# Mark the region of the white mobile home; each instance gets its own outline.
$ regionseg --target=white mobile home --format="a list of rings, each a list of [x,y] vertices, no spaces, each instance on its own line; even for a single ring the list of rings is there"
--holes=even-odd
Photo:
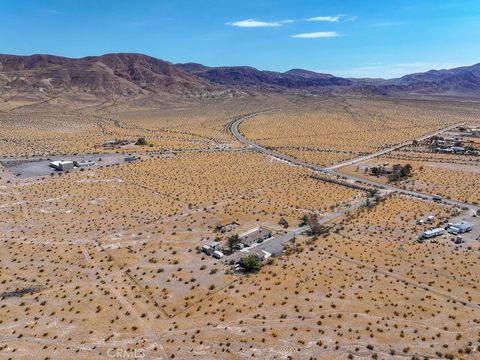
[[[422,238],[426,239],[431,238],[438,236],[443,235],[445,231],[443,228],[438,228],[434,229],[425,231],[422,235]]]

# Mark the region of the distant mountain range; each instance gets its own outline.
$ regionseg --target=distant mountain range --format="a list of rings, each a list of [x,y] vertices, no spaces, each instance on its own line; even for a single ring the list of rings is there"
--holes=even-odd
[[[312,89],[330,86],[347,86],[352,85],[352,81],[347,79],[340,78],[329,74],[323,74],[299,69],[295,69],[282,73],[270,71],[261,71],[251,67],[207,67],[201,64],[190,63],[186,64],[176,64],[177,67],[213,83],[229,87],[236,87],[254,89]]]
[[[195,63],[175,64],[141,54],[118,53],[74,59],[49,55],[16,56],[12,55],[0,55],[0,97],[5,100],[20,97],[47,98],[63,96],[91,98],[118,97],[137,97],[145,95],[192,98],[236,96],[259,92],[344,93],[384,95],[409,94],[455,95],[480,97],[480,64],[446,70],[432,70],[427,72],[407,75],[397,79],[348,79],[301,69],[295,69],[285,72],[263,71],[250,67],[243,66],[233,67],[210,67]]]

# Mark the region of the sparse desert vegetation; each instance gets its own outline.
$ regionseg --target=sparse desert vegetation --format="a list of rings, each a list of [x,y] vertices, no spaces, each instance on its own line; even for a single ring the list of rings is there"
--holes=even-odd
[[[328,98],[318,101],[309,101],[297,106],[287,106],[281,110],[258,115],[254,121],[245,121],[240,129],[247,138],[273,149],[322,166],[326,166],[410,140],[448,126],[462,122],[478,122],[478,105],[475,103],[464,106],[454,102],[435,102],[419,100],[393,100],[345,98],[341,100]]]
[[[437,358],[476,358],[479,352],[480,295],[477,282],[479,244],[472,236],[460,247],[444,236],[433,241],[417,242],[423,230],[470,214],[462,208],[378,189],[366,191],[354,181],[347,186],[312,177],[312,171],[254,151],[236,140],[229,131],[231,120],[244,114],[258,113],[240,125],[243,134],[257,143],[314,164],[329,165],[424,135],[455,123],[478,120],[477,105],[431,100],[373,100],[358,98],[314,98],[270,96],[183,104],[127,103],[61,107],[54,104],[5,106],[0,114],[2,136],[0,151],[3,158],[46,157],[56,154],[136,152],[142,160],[41,176],[17,177],[5,166],[0,167],[0,350],[1,358],[109,358],[108,349],[141,349],[145,358],[210,359],[264,358],[268,359]],[[374,179],[361,168],[382,162],[412,165],[412,175],[395,182],[397,186],[472,203],[478,202],[478,162],[472,158],[412,151],[409,146],[340,170],[346,173]],[[202,246],[217,239],[224,248],[241,232],[266,225],[278,238],[307,224],[316,229],[308,235],[300,232],[287,242],[283,255],[271,257],[260,266],[258,257],[247,257],[249,273],[235,270],[233,259],[240,251],[219,260],[199,251]],[[97,146],[110,139],[144,137],[146,142],[126,148],[109,149]],[[417,221],[431,215],[436,219],[427,225]],[[223,232],[217,231],[219,224],[235,224]]]

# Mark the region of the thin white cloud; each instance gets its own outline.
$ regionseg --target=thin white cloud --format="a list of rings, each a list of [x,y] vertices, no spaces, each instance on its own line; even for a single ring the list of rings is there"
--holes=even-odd
[[[226,24],[228,25],[238,27],[248,28],[265,27],[278,27],[282,26],[282,23],[278,22],[272,22],[260,21],[253,19],[247,19],[242,21],[230,22]]]
[[[322,16],[314,17],[306,19],[307,21],[322,22],[337,22],[340,20],[341,16],[342,15],[338,15],[334,16]]]
[[[323,32],[304,33],[300,34],[293,35],[290,37],[297,38],[309,39],[316,38],[330,38],[339,36],[340,35],[336,32],[330,31],[325,31]]]
[[[270,27],[280,27],[284,25],[289,24],[306,21],[311,22],[338,22],[347,15],[336,15],[334,16],[321,16],[304,19],[288,19],[277,21],[264,21],[253,19],[247,19],[239,21],[231,22],[227,22],[226,25],[245,28]],[[348,17],[342,20],[345,21],[353,21],[358,17]]]
[[[308,22],[330,22],[332,23],[341,21],[352,21],[358,18],[356,17],[347,17],[347,15],[337,15],[333,16],[323,16],[313,17],[305,19],[288,19],[276,21],[264,21],[253,19],[247,19],[233,22],[229,22],[225,23],[226,25],[243,28],[250,28],[281,27],[285,25],[295,23],[307,21]],[[338,34],[330,31],[322,32],[293,35],[292,37],[305,38],[309,38],[332,37],[338,36]]]

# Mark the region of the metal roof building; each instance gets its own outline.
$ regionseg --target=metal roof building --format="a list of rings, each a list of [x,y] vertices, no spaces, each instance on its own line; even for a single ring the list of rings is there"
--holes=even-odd
[[[74,167],[74,165],[72,161],[65,161],[61,160],[63,161],[52,161],[49,166],[57,170],[62,171],[72,170]]]
[[[269,230],[262,227],[257,227],[239,235],[240,241],[247,247],[251,246],[257,243],[267,239],[271,237],[273,233]]]
[[[464,221],[461,222],[452,224],[452,226],[459,229],[459,233],[463,233],[468,232],[472,230],[474,225],[472,223]]]

